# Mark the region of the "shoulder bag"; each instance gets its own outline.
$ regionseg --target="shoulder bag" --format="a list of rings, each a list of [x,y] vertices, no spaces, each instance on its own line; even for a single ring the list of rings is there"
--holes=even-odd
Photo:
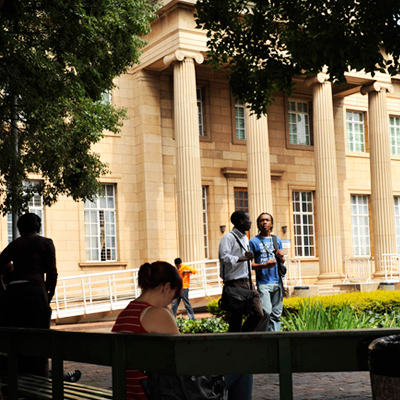
[[[287,267],[286,267],[284,262],[283,262],[278,258],[276,258],[278,266],[278,273],[280,277],[282,277],[286,275],[287,271]],[[271,235],[275,252],[280,249],[279,248],[277,243],[277,239],[275,235]]]
[[[172,376],[155,373],[146,373],[150,379],[141,381],[141,384],[146,394],[147,400],[221,400],[226,399],[227,390],[225,381],[223,376]]]
[[[283,277],[286,275],[287,271],[287,267],[286,267],[284,262],[283,262],[278,258],[276,258],[278,266],[278,274],[280,283],[281,291],[281,299],[286,296],[286,293],[284,288],[282,276]],[[272,236],[273,244],[275,252],[279,249],[277,242],[277,239],[275,235],[270,235]]]
[[[251,277],[251,268],[250,261],[248,261],[248,270],[249,276],[250,290],[229,286],[224,284],[221,298],[219,301],[219,305],[222,310],[242,314],[249,314],[253,304],[254,294]],[[246,252],[242,244],[236,235],[230,232],[235,238],[241,248]],[[225,283],[225,265],[222,266],[223,272],[223,279]]]

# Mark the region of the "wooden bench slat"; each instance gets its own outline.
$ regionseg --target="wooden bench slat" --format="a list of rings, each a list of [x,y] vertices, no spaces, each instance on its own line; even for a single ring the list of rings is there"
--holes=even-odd
[[[109,396],[109,398],[112,398],[112,391],[107,389],[100,388],[92,386],[80,384],[81,383],[64,382],[64,391],[71,390],[76,392],[79,387],[82,392],[86,392],[91,394],[95,394],[101,396]],[[51,389],[52,385],[52,382],[50,378],[43,377],[31,375],[22,375],[19,379],[33,384],[37,383],[43,386],[48,385]]]
[[[48,378],[31,375],[22,375],[18,377],[18,392],[19,396],[26,396],[34,400],[49,399],[53,399],[52,388],[52,380]],[[64,400],[112,400],[113,395],[111,390],[104,389],[82,384],[69,382],[64,382]],[[8,379],[4,376],[2,376],[3,384]]]

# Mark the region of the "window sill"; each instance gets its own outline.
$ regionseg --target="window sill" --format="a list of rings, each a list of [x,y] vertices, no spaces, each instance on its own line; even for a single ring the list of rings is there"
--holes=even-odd
[[[310,151],[314,151],[314,146],[312,145],[303,145],[287,144],[287,149],[293,150]]]
[[[319,262],[319,257],[312,257],[314,256],[308,257],[304,256],[298,257],[300,256],[296,256],[292,259],[299,259],[301,261],[318,262]]]
[[[102,261],[104,262],[97,261],[99,262],[83,262],[78,264],[81,269],[84,269],[89,268],[87,269],[96,268],[119,268],[119,269],[128,267],[127,266],[127,262],[107,261]]]
[[[212,142],[212,140],[210,136],[209,135],[201,136],[199,134],[199,138],[201,142]]]
[[[364,153],[360,152],[346,152],[346,157],[352,157],[359,158],[357,157],[365,158],[369,158],[369,153],[365,152]]]

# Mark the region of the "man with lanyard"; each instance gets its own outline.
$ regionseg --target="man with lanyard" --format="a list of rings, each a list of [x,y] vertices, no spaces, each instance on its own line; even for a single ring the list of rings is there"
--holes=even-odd
[[[281,278],[278,274],[278,269],[277,258],[284,262],[284,254],[282,250],[282,243],[280,238],[276,237],[277,246],[279,249],[275,251],[271,233],[273,229],[273,217],[268,213],[261,213],[257,219],[257,226],[260,233],[250,240],[250,248],[254,255],[253,269],[256,270],[256,279],[258,290],[260,294],[261,304],[264,312],[264,316],[257,330],[260,331],[280,331],[280,319],[283,307],[283,287],[281,283]]]
[[[249,263],[253,258],[253,254],[249,249],[248,239],[245,232],[250,230],[252,224],[248,213],[241,211],[235,211],[231,217],[231,221],[234,227],[230,232],[224,235],[220,243],[219,249],[220,271],[220,275],[223,280],[225,285],[247,289],[251,289],[249,278]],[[256,290],[252,308],[242,328],[243,314],[232,312],[230,317],[229,326],[229,332],[251,332],[256,330],[262,318],[263,313],[258,292]]]

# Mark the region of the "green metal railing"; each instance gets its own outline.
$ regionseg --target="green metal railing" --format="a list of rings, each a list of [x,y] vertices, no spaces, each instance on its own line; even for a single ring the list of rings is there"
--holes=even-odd
[[[137,369],[175,375],[191,375],[261,373],[278,373],[280,382],[280,399],[285,400],[293,399],[292,373],[313,372],[368,371],[367,354],[368,345],[376,338],[393,334],[400,334],[400,329],[384,329],[328,331],[290,332],[271,333],[163,335],[68,332],[62,331],[2,328],[0,332],[0,352],[8,354],[8,374],[9,394],[11,399],[17,399],[17,355],[24,355],[48,357],[52,359],[53,383],[53,399],[63,399],[63,360],[110,366],[112,367],[113,399],[125,400],[125,369]]]

